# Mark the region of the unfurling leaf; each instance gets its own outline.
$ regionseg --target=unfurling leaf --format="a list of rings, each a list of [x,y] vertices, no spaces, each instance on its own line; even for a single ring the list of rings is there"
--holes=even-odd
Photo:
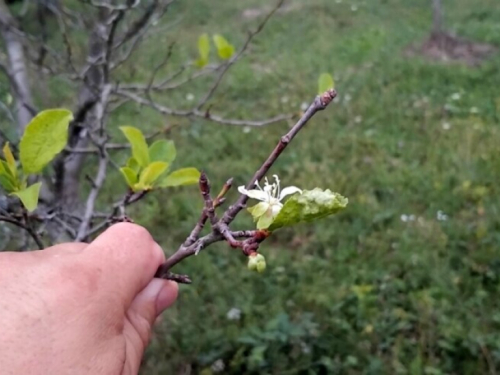
[[[164,162],[155,161],[150,164],[142,171],[140,176],[139,181],[136,185],[136,189],[140,190],[147,189],[151,189],[155,181],[165,172],[169,165],[168,163]]]
[[[17,176],[17,171],[16,162],[14,157],[10,149],[9,143],[7,141],[3,148],[3,153],[9,170],[14,178]]]
[[[38,204],[39,193],[41,185],[41,182],[37,182],[23,190],[18,191],[11,194],[18,197],[21,201],[25,208],[30,212],[34,211]]]
[[[187,185],[194,184],[198,183],[200,176],[200,172],[195,168],[183,168],[175,171],[171,173],[157,185],[160,187],[171,187],[183,185]]]
[[[0,184],[6,192],[12,192],[16,190],[17,188],[17,182],[12,173],[6,161],[0,160]]]
[[[149,163],[149,156],[148,147],[144,136],[142,132],[138,129],[134,127],[130,126],[124,126],[119,128],[124,134],[130,144],[132,148],[132,154],[134,158],[138,163],[142,167],[146,167]]]
[[[127,162],[126,167],[130,168],[131,169],[137,174],[141,168],[140,166],[134,157],[130,157]]]
[[[39,172],[59,153],[63,150],[67,142],[69,123],[73,120],[73,116],[71,112],[65,109],[53,109],[43,111],[36,115],[27,126],[21,139],[19,147],[20,155],[20,162],[25,173],[35,173]]]
[[[132,169],[133,168],[127,167],[124,167],[120,168],[120,171],[124,177],[129,187],[133,188],[134,186],[137,182],[137,172]]]
[[[321,95],[327,91],[334,88],[334,83],[333,79],[331,75],[327,73],[322,73],[324,74],[321,74],[318,80],[318,91],[319,95]]]
[[[305,190],[300,194],[295,195],[288,199],[268,229],[271,231],[281,228],[281,227],[294,225],[303,222],[311,222],[336,213],[346,207],[348,199],[340,195],[329,190],[323,190],[318,188],[309,191]]]
[[[216,46],[218,54],[220,58],[225,60],[231,58],[233,55],[235,51],[234,46],[233,46],[222,36],[218,34],[217,34],[212,37]]]
[[[201,68],[202,68],[208,64],[209,59],[210,47],[210,43],[208,34],[205,33],[200,36],[198,40],[198,45],[199,57],[197,61],[196,60],[196,65]]]
[[[161,161],[170,164],[175,160],[176,156],[176,150],[174,142],[170,140],[158,140],[153,143],[149,148],[149,157],[151,162],[157,161]]]

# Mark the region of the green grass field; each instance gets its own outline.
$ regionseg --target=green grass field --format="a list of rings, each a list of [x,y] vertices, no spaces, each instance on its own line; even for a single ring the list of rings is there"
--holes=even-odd
[[[144,361],[142,374],[323,374],[500,375],[500,52],[475,69],[455,64],[437,64],[417,57],[407,58],[404,52],[410,44],[423,42],[429,35],[432,20],[430,0],[290,0],[252,44],[246,57],[230,70],[212,102],[212,112],[235,118],[260,119],[284,113],[298,113],[302,104],[315,98],[319,73],[332,72],[339,95],[335,103],[312,120],[270,171],[279,175],[283,184],[311,189],[317,186],[335,190],[350,199],[347,209],[337,216],[276,233],[261,248],[269,266],[263,275],[248,272],[244,256],[220,243],[176,266],[175,271],[189,274],[195,283],[182,287],[177,304],[163,316]],[[193,166],[206,171],[215,189],[232,176],[237,187],[249,179],[290,125],[285,122],[262,128],[229,127],[198,120],[165,118],[151,109],[131,105],[114,113],[110,120],[113,125],[134,125],[150,130],[169,124],[180,124],[170,134],[178,149],[177,167]],[[165,17],[171,27],[150,37],[130,65],[122,70],[122,80],[135,81],[148,76],[173,41],[177,41],[170,70],[197,56],[196,43],[200,33],[221,33],[238,48],[272,3],[264,0],[180,0]],[[203,203],[195,186],[156,192],[129,212],[134,219],[149,229],[169,254],[184,240],[198,218]],[[444,0],[446,28],[464,37],[500,46],[500,7],[497,0]],[[211,81],[203,80],[158,98],[173,107],[189,107],[188,93],[200,99]],[[51,101],[59,104],[69,99],[56,80],[50,85]],[[252,224],[250,215],[242,213],[234,226],[245,230]],[[120,176],[109,179],[107,194],[121,194],[113,189]],[[241,311],[239,319],[228,319],[230,309]],[[231,191],[229,201],[238,196]]]
[[[144,374],[213,374],[223,362],[225,374],[497,374],[500,370],[500,188],[500,59],[498,55],[474,69],[459,65],[441,65],[403,55],[407,45],[421,42],[429,35],[431,15],[428,3],[403,0],[369,1],[293,0],[285,11],[276,15],[251,47],[250,54],[229,73],[215,98],[213,111],[240,118],[258,118],[296,111],[315,96],[319,73],[333,72],[339,97],[335,104],[313,119],[273,169],[285,183],[307,188],[328,187],[350,198],[348,208],[338,216],[291,230],[284,230],[266,242],[262,249],[269,262],[265,275],[254,275],[245,269],[245,259],[224,245],[215,246],[178,266],[178,271],[191,274],[195,284],[182,288],[178,302],[165,316],[144,362]],[[205,169],[216,187],[232,175],[240,185],[254,172],[289,125],[283,123],[263,128],[243,129],[193,121],[175,129],[171,135],[178,145],[180,163]],[[244,40],[246,30],[258,21],[244,16],[264,8],[267,1],[189,1],[177,6],[170,16],[180,21],[171,33],[150,40],[136,66],[139,75],[149,72],[159,44],[178,40],[178,62],[195,55],[197,36],[203,32],[223,34],[237,46]],[[167,249],[174,249],[188,233],[203,205],[194,187],[154,194],[135,214],[139,222],[149,227]],[[500,45],[500,8],[494,0],[444,2],[447,29],[474,40]],[[146,109],[117,116],[117,122],[160,124],[169,121]],[[187,92],[199,97],[207,83],[202,82],[164,99],[172,103],[182,103]],[[226,315],[232,307],[241,310],[240,320],[229,320]],[[250,217],[238,219],[237,226],[249,227]]]

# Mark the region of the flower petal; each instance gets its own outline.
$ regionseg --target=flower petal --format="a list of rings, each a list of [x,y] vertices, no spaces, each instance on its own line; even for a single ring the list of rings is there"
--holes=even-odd
[[[282,191],[281,191],[279,199],[280,201],[287,196],[293,194],[298,193],[302,194],[302,190],[297,187],[293,186],[292,186],[284,188]]]
[[[270,206],[271,210],[273,218],[274,218],[278,215],[281,210],[283,206],[284,205],[278,202]]]
[[[268,201],[269,197],[268,194],[263,191],[259,190],[248,190],[243,186],[238,186],[238,191],[242,194],[246,195],[251,198],[263,201]]]
[[[250,212],[256,222],[269,208],[269,203],[265,202],[261,202],[254,206],[246,208]]]

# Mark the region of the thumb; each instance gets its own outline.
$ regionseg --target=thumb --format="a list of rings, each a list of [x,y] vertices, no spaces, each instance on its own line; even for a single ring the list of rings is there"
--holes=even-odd
[[[133,369],[132,373],[136,373],[139,369],[144,351],[149,342],[151,335],[151,330],[155,320],[161,313],[175,302],[178,292],[178,284],[172,281],[160,279],[153,279],[135,298],[132,302],[126,314],[127,319],[124,328],[124,335],[126,339],[126,358],[129,368]]]

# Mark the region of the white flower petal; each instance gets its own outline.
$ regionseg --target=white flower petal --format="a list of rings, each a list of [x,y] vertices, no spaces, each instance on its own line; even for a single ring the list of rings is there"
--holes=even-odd
[[[281,203],[277,203],[270,206],[272,214],[273,219],[275,217],[276,217],[281,210],[283,206]]]
[[[238,186],[238,191],[242,194],[246,195],[251,198],[263,201],[267,201],[269,197],[268,194],[263,191],[259,190],[247,190],[244,186],[240,186],[239,188]]]
[[[301,194],[302,194],[302,190],[297,187],[293,186],[292,186],[284,188],[282,191],[281,191],[279,199],[280,201],[286,197],[286,196],[297,193],[297,192]]]

